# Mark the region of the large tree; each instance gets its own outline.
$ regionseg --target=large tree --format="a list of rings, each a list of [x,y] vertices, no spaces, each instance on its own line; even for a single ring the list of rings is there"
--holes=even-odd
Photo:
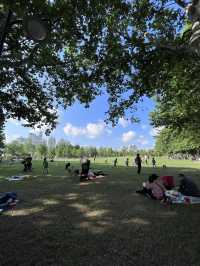
[[[1,156],[3,153],[4,148],[5,146],[5,142],[4,144],[5,140],[5,136],[3,130],[3,125],[0,124],[0,159],[1,161]]]
[[[189,128],[195,130],[200,128],[200,113],[199,104],[200,98],[199,75],[200,66],[199,62],[191,59],[192,60],[182,60],[181,63],[177,62],[175,67],[171,71],[171,77],[166,80],[167,89],[160,90],[157,99],[157,104],[155,110],[151,115],[154,126],[158,127],[163,126],[173,128]]]
[[[102,93],[107,92],[109,99],[109,109],[106,118],[114,123],[122,116],[129,107],[134,112],[137,103],[144,95],[151,96],[158,92],[163,93],[170,89],[169,84],[178,64],[191,64],[192,69],[195,59],[195,55],[180,36],[184,21],[184,13],[185,1],[160,0],[156,1],[144,0],[127,1],[123,0],[94,0],[44,1],[2,0],[0,18],[2,31],[7,15],[11,15],[10,23],[7,29],[4,45],[4,49],[0,61],[0,78],[1,82],[0,99],[4,114],[6,119],[10,117],[26,120],[29,126],[47,124],[50,131],[56,124],[56,110],[57,104],[61,104],[66,108],[78,100],[87,107],[94,98]],[[46,24],[50,31],[48,38],[45,42],[36,43],[28,39],[27,35],[22,29],[22,19],[29,15],[38,15]],[[197,72],[200,65],[197,62],[196,68]],[[182,74],[186,72],[183,67]]]
[[[195,154],[200,153],[200,130],[198,130],[194,131],[188,128],[189,129],[176,129],[164,128],[156,138],[155,152],[156,151],[160,155],[172,153],[183,153],[187,152],[188,153]]]
[[[1,157],[3,153],[5,146],[5,141],[4,126],[4,116],[2,111],[0,107],[0,159],[1,161]]]

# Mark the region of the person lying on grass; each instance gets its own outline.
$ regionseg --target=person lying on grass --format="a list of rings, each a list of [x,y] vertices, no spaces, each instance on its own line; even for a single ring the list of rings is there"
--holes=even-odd
[[[149,176],[148,182],[143,183],[143,187],[142,190],[135,191],[137,192],[135,193],[139,193],[147,196],[153,199],[161,200],[165,198],[165,193],[166,189],[162,181],[156,174],[153,174]]]
[[[105,177],[106,175],[103,171],[99,170],[95,172],[93,172],[90,170],[89,169],[87,176],[82,176],[81,174],[80,178],[80,182],[84,181],[88,181],[93,180],[99,178]]]

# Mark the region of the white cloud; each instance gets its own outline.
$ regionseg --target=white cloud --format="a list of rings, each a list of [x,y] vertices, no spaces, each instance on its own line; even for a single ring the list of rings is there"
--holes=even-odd
[[[95,123],[91,123],[87,124],[86,129],[86,134],[88,134],[88,137],[92,139],[96,138],[104,133],[105,128],[105,124],[101,122],[96,124]]]
[[[138,139],[138,143],[143,146],[147,145],[148,143],[149,145],[149,141],[144,135],[140,135]]]
[[[64,128],[64,133],[68,136],[78,137],[79,136],[83,136],[90,139],[94,139],[99,137],[106,133],[110,135],[112,132],[111,130],[107,128],[106,124],[102,121],[100,121],[96,123],[89,123],[84,127],[78,127],[74,126],[70,123],[67,123]]]
[[[161,130],[164,129],[164,126],[161,127],[153,128],[150,130],[150,135],[154,137],[159,135]]]
[[[136,137],[136,133],[133,131],[129,131],[125,133],[123,133],[122,137],[122,141],[125,143],[127,143],[131,141]]]
[[[128,127],[130,124],[130,120],[128,120],[122,117],[123,118],[119,118],[119,124],[124,128]]]
[[[71,136],[76,136],[74,137],[78,136],[83,135],[85,131],[84,130],[83,128],[76,127],[71,124],[72,123],[67,123],[64,128],[64,131],[66,135]]]
[[[43,133],[47,130],[49,129],[49,125],[42,124],[42,122],[41,122],[37,124],[33,127],[32,128],[28,127],[26,128],[30,128],[29,133],[40,134],[38,133]],[[23,119],[19,120],[11,118],[6,122],[13,124],[12,125],[18,126],[22,126],[22,127],[28,123]],[[45,118],[41,117],[41,121]],[[51,113],[53,112],[52,110]]]

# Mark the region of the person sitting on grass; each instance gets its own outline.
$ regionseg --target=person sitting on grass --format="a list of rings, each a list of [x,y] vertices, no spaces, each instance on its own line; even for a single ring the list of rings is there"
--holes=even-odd
[[[48,174],[48,162],[46,156],[43,161],[43,174]]]
[[[69,161],[67,164],[66,162],[65,169],[66,170],[68,170],[71,164],[70,163]]]
[[[200,191],[198,187],[194,181],[189,177],[187,177],[183,174],[179,174],[178,176],[180,180],[179,189],[178,187],[178,192],[182,193],[185,196],[200,197]]]
[[[28,171],[32,171],[32,158],[30,154],[26,159],[27,169]]]
[[[78,176],[80,173],[79,169],[75,169],[73,172],[73,174]]]
[[[83,181],[88,180],[88,174],[90,167],[90,162],[88,159],[87,161],[81,164],[81,174],[80,181]]]
[[[166,189],[163,184],[161,180],[159,180],[157,175],[155,174],[153,174],[149,176],[148,182],[143,183],[143,189],[141,190],[136,191],[136,193],[142,194],[147,196],[153,199],[157,200],[161,200],[165,197],[165,193]]]
[[[21,163],[25,166],[24,167],[23,171],[26,172],[27,172],[27,163],[25,158]]]
[[[166,202],[171,204],[174,203],[193,204],[200,203],[200,191],[198,187],[194,181],[189,177],[187,177],[183,174],[179,174],[178,177],[180,179],[179,181],[179,185],[176,190],[167,190],[165,193],[166,198]]]

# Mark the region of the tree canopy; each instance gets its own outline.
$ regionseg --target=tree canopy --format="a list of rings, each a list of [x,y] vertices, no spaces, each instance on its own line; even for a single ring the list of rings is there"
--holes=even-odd
[[[200,148],[200,130],[196,131],[194,131],[190,129],[176,129],[176,130],[169,128],[164,128],[156,138],[155,152],[156,151],[159,155],[174,153],[182,153],[199,154]]]
[[[128,108],[133,111],[133,120],[137,102],[141,100],[143,96],[151,97],[156,94],[171,96],[176,94],[173,85],[174,79],[179,85],[178,71],[182,83],[186,73],[184,87],[186,91],[189,77],[190,85],[194,72],[198,73],[199,65],[196,54],[191,51],[180,34],[184,24],[184,13],[185,1],[160,0],[156,1],[144,0],[127,1],[123,0],[63,1],[45,1],[1,0],[0,9],[1,33],[8,9],[12,11],[11,21],[5,39],[3,52],[0,61],[0,78],[1,82],[0,101],[6,119],[10,117],[26,120],[28,126],[47,124],[50,131],[56,124],[56,108],[60,103],[65,109],[77,100],[87,107],[94,98],[103,93],[108,94],[109,108],[106,118],[115,125],[119,117],[123,116]],[[46,41],[37,43],[28,39],[26,32],[22,30],[25,17],[29,15],[38,15],[45,23],[50,32]],[[194,86],[197,90],[198,84]]]
[[[5,142],[5,136],[3,130],[3,125],[0,125],[0,158],[3,152],[3,150],[5,146],[4,140]]]

